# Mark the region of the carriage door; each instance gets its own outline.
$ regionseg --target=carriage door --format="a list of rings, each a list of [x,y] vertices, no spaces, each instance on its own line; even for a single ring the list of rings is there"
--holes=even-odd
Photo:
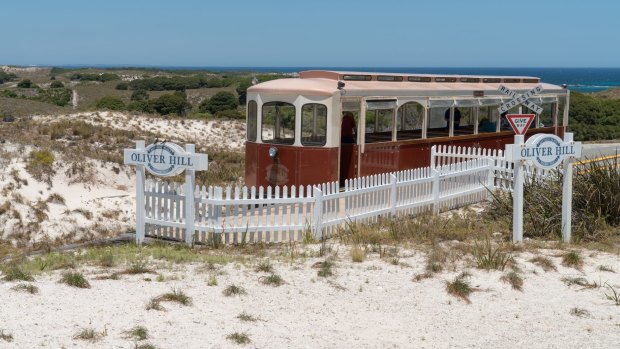
[[[343,112],[341,118],[340,157],[340,185],[343,186],[346,179],[351,179],[357,177],[358,155],[358,140],[359,108],[359,100],[355,103],[343,103]]]

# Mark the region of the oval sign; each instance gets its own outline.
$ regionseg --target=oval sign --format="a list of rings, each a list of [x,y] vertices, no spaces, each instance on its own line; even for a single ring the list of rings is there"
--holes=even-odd
[[[540,134],[530,137],[525,145],[529,146],[521,151],[527,154],[521,154],[523,158],[533,161],[537,167],[548,169],[554,168],[565,158],[556,150],[561,148],[563,145],[562,139],[555,135],[547,134]]]
[[[159,143],[157,144],[152,144],[146,147],[145,152],[145,168],[151,173],[158,176],[173,176],[181,173],[185,169],[169,159],[174,159],[185,154],[184,149],[173,143]]]

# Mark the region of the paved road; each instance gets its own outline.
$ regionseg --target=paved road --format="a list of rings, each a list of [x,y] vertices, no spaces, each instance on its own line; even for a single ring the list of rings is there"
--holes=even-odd
[[[605,144],[583,144],[582,153],[582,160],[588,159],[592,159],[604,156],[608,156],[613,155],[620,154],[620,143],[609,143]]]

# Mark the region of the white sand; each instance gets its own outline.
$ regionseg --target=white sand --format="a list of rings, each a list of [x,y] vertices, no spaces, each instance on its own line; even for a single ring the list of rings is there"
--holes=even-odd
[[[87,112],[58,116],[37,116],[33,119],[45,122],[53,122],[61,120],[81,120],[94,125],[107,126],[123,130],[146,131],[152,132],[162,139],[174,140],[182,143],[194,143],[199,146],[208,146],[222,149],[243,150],[245,139],[245,122],[241,120],[204,120],[155,117],[139,114],[134,115],[126,112]]]
[[[524,274],[524,289],[521,293],[500,281],[501,271],[489,272],[461,266],[458,270],[470,270],[472,285],[483,290],[471,295],[471,305],[449,295],[445,292],[445,280],[451,280],[456,272],[446,272],[420,282],[411,281],[413,276],[424,271],[424,256],[423,252],[400,250],[400,261],[411,266],[395,266],[378,259],[378,254],[371,254],[363,264],[352,263],[341,246],[334,277],[320,278],[311,266],[320,259],[297,260],[292,264],[274,263],[276,270],[287,283],[277,288],[260,284],[258,279],[262,274],[254,272],[253,265],[228,265],[222,268],[224,275],[217,275],[219,285],[207,287],[208,272],[197,270],[197,265],[181,265],[172,270],[159,270],[167,277],[174,275],[182,278],[177,281],[155,282],[155,275],[123,276],[121,280],[93,281],[95,271],[89,271],[92,289],[77,289],[58,283],[59,273],[37,277],[40,294],[34,295],[9,290],[16,282],[0,283],[0,328],[13,333],[14,341],[9,344],[0,342],[3,348],[59,347],[130,348],[133,341],[122,338],[122,332],[137,325],[144,325],[153,337],[147,341],[161,348],[239,348],[225,337],[234,332],[246,332],[252,341],[248,347],[271,348],[613,348],[618,346],[620,327],[620,308],[604,297],[605,288],[582,289],[578,286],[566,286],[560,279],[565,276],[580,276],[599,283],[606,282],[620,289],[620,274],[596,271],[598,265],[609,265],[620,271],[619,257],[611,254],[583,252],[587,263],[583,272],[560,266],[560,258],[551,257],[559,268],[557,272],[546,272],[527,261],[532,255],[524,252],[517,259]],[[144,309],[149,299],[170,291],[174,286],[193,298],[194,305],[189,307],[164,302],[165,312]],[[84,326],[107,331],[107,337],[92,345],[71,337]],[[230,284],[242,285],[248,291],[245,297],[224,297],[221,291]],[[256,322],[242,322],[235,317],[244,311],[263,320]],[[574,306],[589,311],[590,317],[577,317],[569,313]],[[544,251],[551,256],[559,251]],[[148,276],[154,281],[143,281]]]

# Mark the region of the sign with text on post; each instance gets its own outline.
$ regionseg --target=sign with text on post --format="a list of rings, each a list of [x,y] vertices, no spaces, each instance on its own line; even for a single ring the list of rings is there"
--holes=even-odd
[[[136,149],[124,149],[124,164],[136,166],[136,242],[139,246],[144,241],[146,223],[155,224],[158,222],[146,219],[145,208],[145,169],[154,175],[163,177],[174,176],[186,171],[184,189],[185,196],[184,205],[184,219],[185,240],[188,245],[193,244],[195,215],[195,202],[194,198],[195,180],[195,171],[208,170],[208,154],[195,153],[195,144],[187,144],[185,149],[175,143],[165,142],[157,142],[146,147],[144,141],[136,141]]]
[[[509,114],[505,116],[516,135],[522,135],[526,133],[535,118],[535,114]]]
[[[208,170],[208,154],[189,153],[177,144],[165,142],[166,143],[155,143],[150,145],[143,149],[124,149],[124,163],[130,165],[144,165],[147,170],[152,174],[158,176],[173,176],[179,174],[185,170]]]
[[[573,133],[565,132],[563,141],[559,136],[551,134],[538,134],[534,135],[524,142],[525,135],[515,135],[515,143],[506,145],[505,157],[509,161],[514,162],[513,215],[513,242],[523,242],[523,203],[524,171],[523,167],[526,163],[530,163],[539,168],[546,170],[555,168],[562,164],[562,234],[564,242],[570,242],[571,238],[572,192],[572,161],[576,158],[581,157],[582,149],[582,142],[573,142]],[[542,179],[549,179],[543,174]]]

